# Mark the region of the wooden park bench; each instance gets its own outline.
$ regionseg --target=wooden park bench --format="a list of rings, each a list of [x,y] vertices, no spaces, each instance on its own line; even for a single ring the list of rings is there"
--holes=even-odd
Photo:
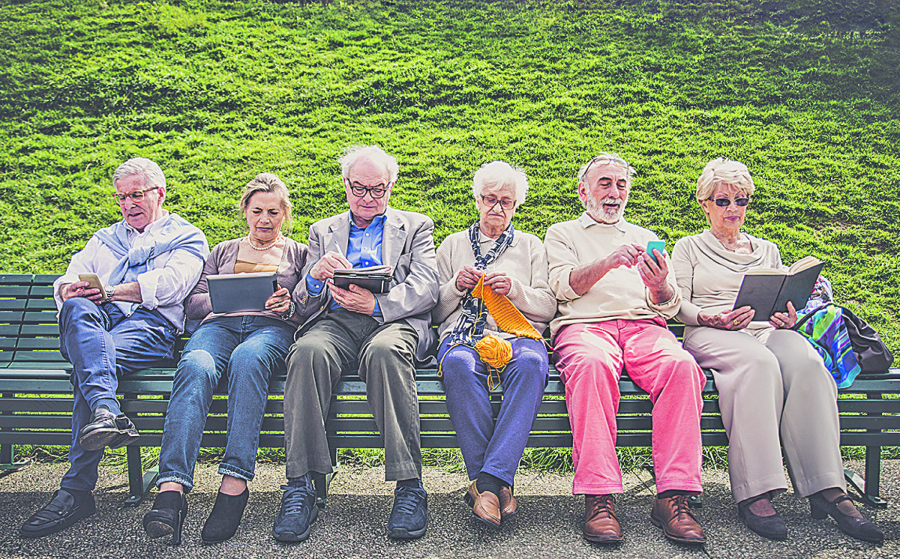
[[[15,459],[14,445],[70,445],[71,437],[72,388],[69,379],[71,366],[60,356],[55,304],[52,298],[52,284],[56,275],[0,275],[0,469],[22,467]],[[865,478],[851,471],[845,472],[851,485],[873,506],[886,506],[879,493],[882,446],[900,446],[900,370],[893,369],[882,374],[860,375],[850,389],[842,390],[839,402],[842,446],[865,446]],[[173,361],[168,367],[151,369],[119,380],[119,393],[122,411],[130,417],[141,434],[139,445],[159,448],[175,365]],[[335,465],[337,448],[378,448],[383,444],[365,400],[365,384],[353,373],[339,381],[326,424]],[[417,372],[422,448],[454,448],[459,446],[447,411],[442,383],[435,369],[422,369]],[[564,386],[552,366],[543,401],[528,441],[530,447],[571,447],[572,439],[564,397]],[[623,396],[617,417],[618,429],[617,445],[623,447],[649,447],[651,443],[651,405],[645,393],[624,375],[619,384]],[[283,400],[285,372],[273,375],[259,447],[283,448]],[[726,446],[728,442],[719,413],[717,394],[711,375],[708,371],[701,425],[704,446]],[[126,446],[129,492],[126,504],[135,505],[141,501],[155,481],[157,470],[143,471],[140,446]],[[201,443],[205,447],[224,447],[226,442],[226,398],[214,398]],[[324,506],[328,480],[318,479],[320,506]],[[502,388],[494,394],[495,412],[499,410]],[[670,328],[679,336],[684,326],[671,324]]]

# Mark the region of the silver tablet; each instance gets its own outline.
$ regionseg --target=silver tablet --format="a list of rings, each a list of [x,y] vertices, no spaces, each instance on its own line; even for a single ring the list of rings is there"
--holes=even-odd
[[[265,303],[277,288],[276,272],[261,272],[257,273],[250,273],[215,275],[206,276],[212,309],[213,313],[228,313],[246,311],[264,311]]]

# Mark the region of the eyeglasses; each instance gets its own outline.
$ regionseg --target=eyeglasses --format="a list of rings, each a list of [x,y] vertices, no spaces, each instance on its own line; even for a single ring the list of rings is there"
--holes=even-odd
[[[606,156],[599,156],[592,159],[588,164],[580,178],[583,179],[594,164],[598,162],[600,167],[610,165],[628,169],[629,165],[625,160]]]
[[[348,184],[351,191],[354,196],[362,198],[366,195],[366,193],[370,194],[373,199],[381,199],[390,189],[392,184],[390,183],[386,185],[380,184],[373,186],[365,186],[357,184]]]
[[[504,210],[509,210],[515,208],[516,201],[508,198],[500,199],[493,195],[481,195],[483,202],[490,208],[494,207],[498,202]]]
[[[151,187],[146,189],[133,191],[126,194],[114,193],[113,195],[114,197],[120,205],[124,203],[126,199],[131,199],[135,203],[140,203],[144,198],[146,193],[153,190],[156,190],[160,187]]]
[[[708,200],[714,201],[716,206],[725,208],[731,205],[732,200],[728,198],[711,198]],[[734,205],[739,207],[743,207],[747,206],[750,202],[750,197],[742,197],[740,198],[735,198],[733,201]]]

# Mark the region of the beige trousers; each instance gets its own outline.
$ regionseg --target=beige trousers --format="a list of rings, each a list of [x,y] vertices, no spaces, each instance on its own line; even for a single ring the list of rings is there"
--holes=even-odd
[[[787,487],[781,456],[782,447],[796,493],[803,497],[834,486],[846,491],[839,445],[840,428],[838,416],[836,384],[812,346],[796,331],[771,329],[732,331],[703,327],[694,329],[687,336],[684,346],[696,359],[700,367],[712,369],[719,396],[719,405],[729,442],[729,472],[733,495],[737,502],[772,491],[784,491]]]

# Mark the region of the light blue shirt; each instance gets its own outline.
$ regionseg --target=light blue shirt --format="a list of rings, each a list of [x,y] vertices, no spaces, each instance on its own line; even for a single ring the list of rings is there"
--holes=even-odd
[[[351,214],[350,223],[349,242],[346,257],[351,264],[353,268],[361,268],[382,265],[383,261],[382,247],[383,243],[383,229],[386,215],[377,216],[366,228],[359,228],[354,222]],[[307,273],[306,282],[308,295],[318,296],[324,287],[325,283],[317,280]],[[371,316],[375,318],[382,318],[380,306],[376,297],[374,310]],[[332,310],[340,307],[336,302],[331,306]]]

